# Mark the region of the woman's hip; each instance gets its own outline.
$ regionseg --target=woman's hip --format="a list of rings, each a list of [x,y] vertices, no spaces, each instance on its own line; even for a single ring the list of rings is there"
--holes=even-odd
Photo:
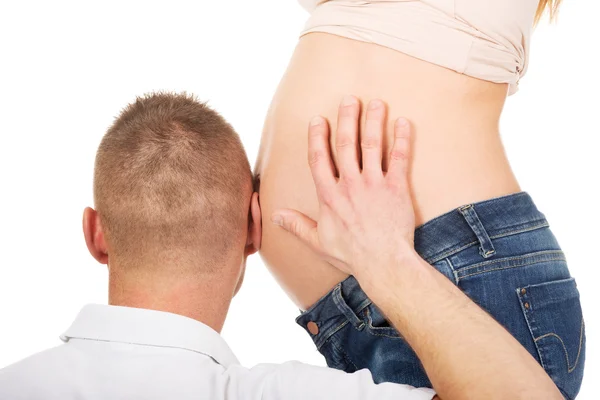
[[[576,282],[569,272],[565,257],[552,233],[544,216],[525,192],[477,203],[467,204],[430,221],[415,230],[415,247],[421,256],[456,285],[507,329],[545,369],[567,398],[574,398],[580,387],[585,360],[585,329]],[[390,381],[420,386],[430,384],[416,356],[401,336],[370,301],[351,276],[338,285],[297,320],[310,334],[330,366],[349,371],[364,368],[370,369],[376,381]]]

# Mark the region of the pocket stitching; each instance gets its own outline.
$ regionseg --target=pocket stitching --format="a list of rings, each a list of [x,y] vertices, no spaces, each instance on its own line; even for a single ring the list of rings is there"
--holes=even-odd
[[[392,339],[403,339],[399,332],[393,327],[377,327],[373,326],[372,322],[372,318],[370,312],[368,308],[366,308],[365,311],[367,319],[367,325],[368,327],[367,332],[372,335],[382,337],[386,337]],[[379,333],[386,330],[392,330],[396,335],[381,333]]]
[[[534,340],[535,349],[536,349],[540,363],[543,369],[546,370],[546,367],[544,363],[544,359],[541,354],[540,349],[536,342],[534,338],[533,330],[531,326],[531,322],[535,322],[535,319],[533,315],[528,316],[527,311],[524,307],[523,302],[519,295],[521,288],[517,288],[516,290],[518,301],[523,313],[523,318],[524,316],[529,331],[532,339]]]
[[[313,340],[318,350],[326,344],[331,338],[334,335],[348,324],[349,324],[349,320],[346,320],[341,322],[338,326],[334,328],[329,331],[324,339],[316,340],[317,336],[316,337],[315,335]],[[320,345],[316,344],[321,341]],[[311,336],[313,336],[312,333]]]
[[[567,365],[568,373],[572,373],[577,368],[583,345],[584,330],[585,326],[583,315],[581,319],[579,347],[576,359],[573,367],[570,366],[570,362],[568,352],[562,338],[554,332],[550,332],[540,336],[536,337],[534,333],[531,324],[536,324],[535,313],[531,312],[535,309],[533,308],[529,310],[525,308],[524,304],[525,298],[521,296],[521,290],[524,288],[517,288],[516,292],[523,315],[529,331],[534,342],[535,348],[537,352],[541,366],[548,372],[547,368],[544,362],[544,357],[542,357],[542,347],[538,345],[538,341],[544,338],[553,336],[559,339],[563,348]],[[524,287],[525,289],[545,285],[562,283],[575,281],[573,277],[561,280],[545,282]]]
[[[569,355],[563,340],[560,336],[553,332],[545,334],[541,336],[534,339],[536,346],[538,341],[547,337],[556,337],[560,341],[564,351],[567,362],[568,372],[571,373],[576,369],[580,356],[583,342],[584,322],[583,318],[582,318],[580,330],[580,339],[578,351],[576,359],[572,368],[570,365]]]

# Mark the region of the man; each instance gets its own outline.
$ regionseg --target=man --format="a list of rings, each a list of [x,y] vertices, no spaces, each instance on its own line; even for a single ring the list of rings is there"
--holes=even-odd
[[[109,306],[86,305],[63,337],[64,345],[38,354],[0,371],[0,399],[363,399],[431,399],[436,395],[430,390],[392,384],[374,385],[368,370],[352,374],[295,363],[242,368],[219,334],[232,299],[242,282],[246,257],[260,248],[261,216],[257,195],[252,191],[250,168],[237,134],[218,114],[186,95],[156,94],[141,98],[127,107],[106,134],[99,147],[95,166],[94,193],[96,210],[84,210],[84,234],[89,251],[99,262],[109,265]],[[396,140],[385,175],[381,168],[382,107],[369,112],[362,140],[368,142],[361,167],[351,152],[339,152],[339,183],[334,176],[325,121],[317,117],[310,128],[310,162],[322,207],[318,224],[297,212],[283,209],[271,217],[274,222],[298,236],[334,265],[354,275],[374,301],[415,348],[441,398],[532,398],[557,399],[561,397],[546,374],[509,334],[415,254],[411,244],[413,212],[406,180],[409,124],[397,124]],[[338,131],[338,139],[355,143],[359,135],[356,128]],[[357,126],[340,108],[340,117]]]

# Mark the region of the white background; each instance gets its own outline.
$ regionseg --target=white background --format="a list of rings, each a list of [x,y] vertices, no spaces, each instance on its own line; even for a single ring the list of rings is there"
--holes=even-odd
[[[81,211],[92,202],[92,174],[95,151],[104,132],[122,107],[137,95],[157,89],[186,90],[208,101],[231,122],[241,135],[252,163],[257,153],[263,120],[274,89],[285,69],[307,15],[293,0],[165,1],[0,1],[0,367],[59,343],[57,336],[67,328],[83,304],[107,302],[107,272],[88,255],[81,233]],[[568,258],[573,275],[578,279],[586,320],[588,341],[586,373],[580,399],[598,399],[600,370],[599,255],[600,239],[599,164],[600,64],[600,2],[566,1],[556,26],[543,25],[535,32],[529,73],[521,82],[520,92],[509,98],[501,126],[507,150],[522,187],[531,193],[546,214]],[[309,338],[293,321],[298,312],[267,272],[258,256],[250,259],[245,286],[234,302],[223,334],[244,365],[295,359],[316,364],[324,364]]]

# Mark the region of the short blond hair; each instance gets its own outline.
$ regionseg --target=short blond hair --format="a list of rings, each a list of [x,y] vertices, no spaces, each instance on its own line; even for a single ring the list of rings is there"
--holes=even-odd
[[[249,202],[252,191],[252,182],[250,166],[240,138],[231,126],[216,112],[189,94],[155,93],[138,98],[124,109],[105,134],[97,151],[94,176],[94,202],[104,228],[109,250],[109,258],[114,255],[121,263],[138,264],[170,257],[176,263],[184,264],[194,260],[213,271],[233,252],[243,250],[243,240],[247,230]]]

